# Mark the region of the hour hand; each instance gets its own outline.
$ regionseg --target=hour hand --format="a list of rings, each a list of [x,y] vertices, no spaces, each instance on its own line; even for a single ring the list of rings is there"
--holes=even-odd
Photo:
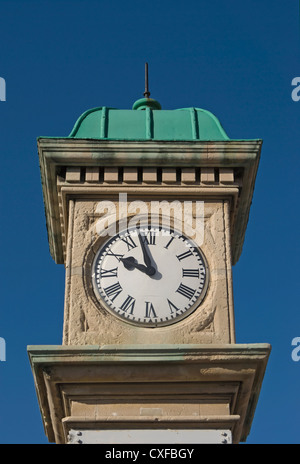
[[[155,274],[155,269],[152,267],[147,267],[142,264],[137,263],[133,257],[129,257],[125,258],[120,258],[120,261],[122,261],[126,269],[131,270],[135,268],[148,275],[151,276]]]

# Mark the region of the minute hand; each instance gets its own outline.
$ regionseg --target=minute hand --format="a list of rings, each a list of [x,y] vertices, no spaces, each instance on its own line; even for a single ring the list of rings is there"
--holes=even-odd
[[[141,246],[143,254],[144,261],[147,267],[152,267],[152,264],[150,256],[149,256],[144,243],[140,234],[138,234],[139,239]]]

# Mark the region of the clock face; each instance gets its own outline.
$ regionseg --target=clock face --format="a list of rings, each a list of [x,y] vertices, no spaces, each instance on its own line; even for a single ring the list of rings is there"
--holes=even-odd
[[[118,317],[132,324],[150,327],[164,326],[174,323],[188,315],[199,306],[205,295],[208,283],[208,269],[205,258],[195,243],[180,233],[160,226],[148,228],[130,228],[112,237],[99,251],[95,258],[93,266],[93,283],[95,294],[108,310]]]

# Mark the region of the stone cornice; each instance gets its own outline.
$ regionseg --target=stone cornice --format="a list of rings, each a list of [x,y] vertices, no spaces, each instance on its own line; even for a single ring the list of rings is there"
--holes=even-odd
[[[261,140],[198,141],[177,142],[163,141],[115,141],[60,138],[38,138],[39,153],[43,153],[44,159],[58,165],[65,165],[67,160],[70,165],[77,165],[94,166],[98,165],[100,160],[103,165],[117,165],[130,166],[134,165],[163,166],[171,166],[175,164],[179,166],[217,166],[221,165],[240,166],[245,166],[257,159],[262,144]]]
[[[59,203],[57,184],[57,177],[63,169],[70,168],[121,167],[136,167],[145,168],[149,167],[166,168],[227,168],[244,170],[242,183],[239,187],[240,192],[238,202],[235,202],[235,208],[232,212],[232,260],[233,264],[237,262],[241,253],[247,225],[261,149],[262,140],[198,141],[187,142],[151,141],[110,141],[82,139],[54,138],[38,138],[38,148],[48,236],[51,255],[57,263],[64,263],[64,236],[67,232],[62,224],[67,224],[67,218],[62,218]],[[76,185],[81,194],[85,184],[81,181],[72,184],[73,194],[76,195]],[[203,188],[201,194],[207,192],[207,188],[215,187],[217,195],[221,193],[213,181],[212,185],[206,184]],[[190,185],[185,189],[196,194],[200,186]],[[154,188],[148,186],[149,192]]]

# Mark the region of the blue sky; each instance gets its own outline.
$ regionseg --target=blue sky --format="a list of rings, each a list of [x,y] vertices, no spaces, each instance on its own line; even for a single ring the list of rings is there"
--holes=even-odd
[[[244,248],[240,260],[233,270],[237,343],[271,343],[273,347],[248,443],[300,443],[298,426],[300,407],[299,390],[300,364],[291,360],[291,339],[300,336],[299,296],[299,242],[300,102],[291,100],[292,79],[300,74],[299,2],[275,2],[271,0],[186,0],[68,1],[34,1],[0,0],[0,76],[6,80],[6,102],[0,101],[1,213],[0,245],[1,257],[0,275],[1,279],[0,336],[6,339],[7,360],[0,363],[0,443],[48,443],[44,433],[26,350],[26,345],[61,344],[64,296],[64,267],[54,263],[49,253],[41,188],[36,139],[40,136],[68,136],[79,116],[87,109],[102,106],[128,109],[144,92],[144,63],[148,60],[151,97],[159,100],[164,110],[194,106],[209,110],[219,118],[229,137],[238,139],[262,138],[264,142]]]

